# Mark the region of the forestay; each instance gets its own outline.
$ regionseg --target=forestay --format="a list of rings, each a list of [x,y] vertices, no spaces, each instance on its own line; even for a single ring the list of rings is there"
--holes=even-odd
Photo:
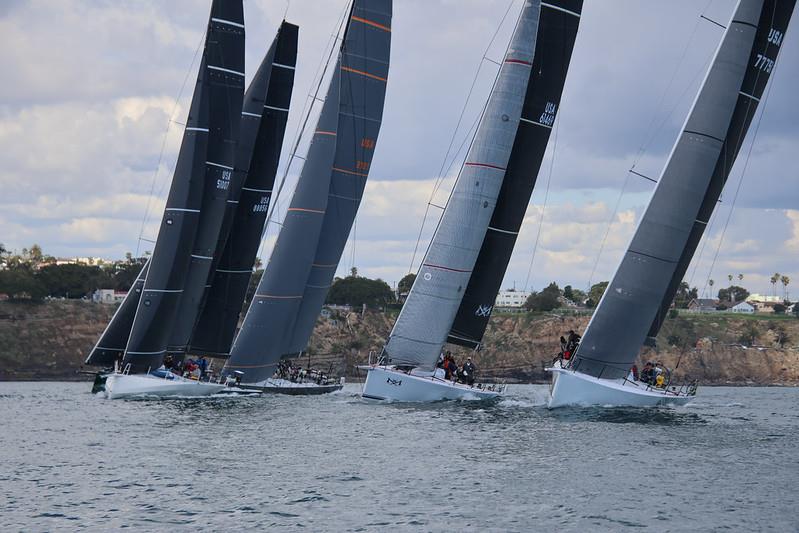
[[[776,58],[762,55],[766,48],[753,52],[764,0],[741,0],[737,6],[697,97],[629,246],[586,330],[576,355],[576,368],[581,372],[598,377],[616,378],[624,376],[635,359],[681,261],[688,259],[683,254],[710,187],[734,118],[734,112],[740,99],[747,73],[753,67],[766,72],[770,71]]]
[[[236,159],[234,179],[241,169],[243,185],[235,186],[232,181],[227,211],[217,247],[218,259],[192,339],[189,351],[194,354],[203,354],[225,358],[230,350],[260,243],[270,203],[286,127],[293,86],[297,52],[298,27],[284,21],[245,94]]]
[[[652,344],[660,329],[707,226],[738,154],[771,74],[780,47],[795,6],[795,0],[765,0],[758,25],[745,76],[722,148],[702,203],[677,267],[647,335]]]
[[[390,336],[385,349],[392,363],[432,369],[446,340],[476,261],[498,198],[521,116],[531,70],[541,7],[539,1],[528,1],[523,7],[497,78],[467,157],[414,283]]]
[[[220,173],[207,167],[208,146],[211,129],[224,128],[224,124],[211,124],[210,107],[215,103],[210,101],[211,86],[243,83],[243,12],[241,0],[215,0],[212,5],[201,64],[166,206],[146,278],[127,344],[123,361],[136,373],[161,366],[171,335],[190,265],[203,202],[205,179],[224,179]],[[221,123],[232,119],[214,113],[214,117]],[[222,163],[232,167],[232,162]]]
[[[496,205],[466,290],[447,339],[448,342],[472,348],[479,347],[492,313],[495,299],[501,285],[517,239],[544,156],[560,104],[561,97],[578,29],[583,0],[553,0],[542,4],[534,57],[519,125]]]

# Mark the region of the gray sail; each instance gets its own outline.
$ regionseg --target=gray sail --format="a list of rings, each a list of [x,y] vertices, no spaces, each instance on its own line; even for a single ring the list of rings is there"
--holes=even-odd
[[[231,196],[228,201],[228,212],[220,234],[218,248],[221,252],[191,340],[190,353],[226,357],[230,350],[261,240],[281,152],[293,87],[297,50],[298,27],[284,21],[272,45],[264,58],[245,95],[235,167],[246,169],[243,186],[235,186],[231,181]]]
[[[248,383],[261,382],[272,375],[290,335],[314,255],[324,219],[330,180],[330,170],[333,164],[336,151],[340,74],[337,63],[310,147],[282,226],[270,258],[223,370],[226,375],[234,371],[244,371],[244,381]]]
[[[210,286],[209,279],[221,250],[217,251],[223,222],[229,205],[236,202],[246,168],[236,167],[236,151],[240,128],[244,89],[244,33],[243,16],[235,1],[226,3],[224,9],[210,20],[217,46],[209,46],[206,50],[209,72],[208,96],[209,100],[209,134],[202,204],[189,266],[167,349],[171,352],[181,354],[185,352],[198,317],[205,294]],[[235,191],[234,200],[230,198],[231,190]]]
[[[170,339],[190,266],[203,203],[205,179],[224,179],[207,165],[209,139],[213,129],[216,136],[221,125],[211,123],[210,100],[211,85],[243,84],[242,66],[244,57],[237,57],[235,51],[243,52],[243,12],[241,0],[213,0],[206,38],[205,47],[173,178],[158,236],[150,261],[149,268],[126,347],[123,363],[130,364],[132,372],[143,372],[161,365]],[[217,120],[235,120],[231,117],[226,118],[214,114]]]
[[[528,1],[523,7],[499,73],[465,162],[407,299],[391,333],[385,349],[392,363],[417,367],[428,370],[433,368],[447,337],[474,267],[498,198],[520,120],[532,64],[541,7],[539,1]]]
[[[85,361],[86,364],[97,366],[109,366],[122,357],[131,329],[149,266],[149,261],[143,267],[120,305]]]
[[[332,282],[356,216],[363,195],[379,133],[382,119],[390,59],[392,0],[355,0],[341,51],[341,91],[336,155],[331,178],[327,208],[316,252],[297,315],[296,324],[289,343],[285,348],[285,354],[295,354],[305,349]]]
[[[682,256],[723,148],[749,62],[764,2],[760,0],[741,0],[737,6],[692,108],[628,248],[588,326],[576,354],[575,367],[579,372],[594,376],[613,378],[624,376],[636,358]],[[771,70],[774,59],[756,56],[755,67]]]
[[[722,150],[686,246],[659,309],[647,335],[647,343],[653,345],[660,329],[707,226],[738,154],[771,74],[770,68],[761,68],[765,61],[758,62],[758,54],[762,58],[776,58],[795,6],[795,0],[764,0],[754,44],[750,54],[749,64]]]

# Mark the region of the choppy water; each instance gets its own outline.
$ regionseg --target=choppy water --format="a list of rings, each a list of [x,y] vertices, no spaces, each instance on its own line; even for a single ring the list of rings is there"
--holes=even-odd
[[[320,397],[273,396],[203,400],[107,401],[88,394],[89,383],[0,383],[0,531],[83,530],[205,530],[266,529],[322,531],[611,531],[648,528],[655,531],[799,531],[799,388],[703,388],[697,401],[688,407],[653,411],[621,409],[546,410],[543,406],[546,390],[543,386],[511,387],[507,398],[492,406],[477,402],[452,402],[424,406],[376,404],[357,399],[358,385],[350,385],[341,393]]]

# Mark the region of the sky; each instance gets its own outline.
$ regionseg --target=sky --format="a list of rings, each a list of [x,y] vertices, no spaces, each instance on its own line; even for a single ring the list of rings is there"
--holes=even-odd
[[[96,256],[112,259],[151,249],[147,240],[155,237],[178,150],[210,4],[209,0],[3,0],[0,4],[0,68],[6,81],[0,89],[0,243],[16,251],[37,242],[47,253],[61,257]],[[660,174],[723,32],[700,14],[726,25],[735,6],[733,0],[586,0],[558,118],[504,285],[534,291],[553,281],[582,289],[612,276],[652,191],[652,184],[629,173],[630,168],[654,178]],[[392,27],[392,56],[383,124],[361,210],[338,271],[341,276],[355,265],[361,275],[381,278],[392,284],[417,267],[440,212],[426,203],[444,203],[464,156],[463,147],[487,95],[523,0],[395,0]],[[788,290],[799,294],[799,222],[799,108],[794,91],[799,81],[799,33],[790,28],[783,42],[777,67],[705,238],[685,279],[707,293],[709,278],[726,287],[728,275],[744,274],[743,285],[753,292],[772,293],[768,278],[777,271],[794,279]],[[301,29],[295,88],[279,176],[287,171],[288,181],[278,202],[277,221],[286,207],[299,169],[298,158],[287,168],[290,150],[321,63],[347,0],[245,0],[247,81],[267,49],[284,14]],[[279,225],[271,224],[259,255],[267,259]]]

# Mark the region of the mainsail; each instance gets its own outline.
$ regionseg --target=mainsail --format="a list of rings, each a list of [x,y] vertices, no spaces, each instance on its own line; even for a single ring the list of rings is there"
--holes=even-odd
[[[149,265],[149,269],[127,343],[123,361],[135,372],[160,367],[169,343],[194,253],[197,230],[202,222],[205,182],[211,180],[215,188],[218,180],[227,184],[233,163],[230,142],[231,121],[237,125],[243,90],[244,37],[242,0],[213,0],[203,55],[179,154],[159,233]],[[225,114],[234,109],[237,101],[239,106],[233,117]],[[226,100],[212,102],[212,95]]]
[[[259,382],[271,376],[280,358],[304,349],[322,304],[329,284],[339,260],[362,195],[380,125],[388,73],[392,0],[354,0],[328,94],[288,212],[271,257],[232,349],[224,371],[244,370],[246,382]],[[319,282],[318,268],[326,269]]]
[[[542,4],[534,57],[519,125],[505,174],[493,213],[471,276],[447,340],[451,343],[472,348],[479,347],[489,321],[495,300],[503,279],[536,182],[559,106],[578,29],[583,0],[552,0]]]
[[[284,21],[273,43],[264,58],[245,95],[235,167],[243,170],[243,181],[236,188],[232,182],[226,217],[220,235],[219,256],[191,342],[190,353],[226,357],[230,350],[260,243],[269,207],[287,121],[293,86],[297,52],[298,27]]]
[[[532,67],[541,6],[540,1],[532,0],[524,4],[496,81],[467,157],[414,283],[387,342],[385,349],[392,363],[432,369],[447,338],[479,254],[498,199],[521,117]]]
[[[392,0],[356,0],[353,4],[351,16],[341,53],[342,82],[336,155],[330,182],[327,206],[321,233],[309,276],[306,283],[290,342],[284,349],[286,354],[295,354],[305,349],[333,279],[360,205],[381,126],[389,67],[391,35]]]
[[[191,258],[168,344],[168,351],[178,353],[185,353],[197,319],[215,262],[218,258],[217,247],[224,218],[228,208],[231,190],[239,191],[245,169],[235,167],[244,91],[244,28],[240,2],[226,2],[216,17],[212,16],[208,34],[214,31],[212,46],[208,46],[205,51],[208,67],[209,128],[203,194]]]
[[[675,272],[647,335],[648,339],[653,342],[659,331],[702,237],[738,154],[771,74],[774,65],[767,62],[768,58],[776,58],[795,5],[795,0],[766,0],[761,11],[754,42],[749,59],[749,63],[738,97],[727,134],[724,139],[721,151],[697,216]]]
[[[636,357],[674,279],[680,279],[693,252],[691,237],[698,223],[704,226],[713,207],[705,203],[719,192],[746,129],[746,106],[755,104],[774,66],[781,41],[794,6],[794,0],[741,0],[738,4],[683,128],[628,248],[588,326],[576,354],[575,367],[579,372],[597,377],[616,378],[626,375]]]

